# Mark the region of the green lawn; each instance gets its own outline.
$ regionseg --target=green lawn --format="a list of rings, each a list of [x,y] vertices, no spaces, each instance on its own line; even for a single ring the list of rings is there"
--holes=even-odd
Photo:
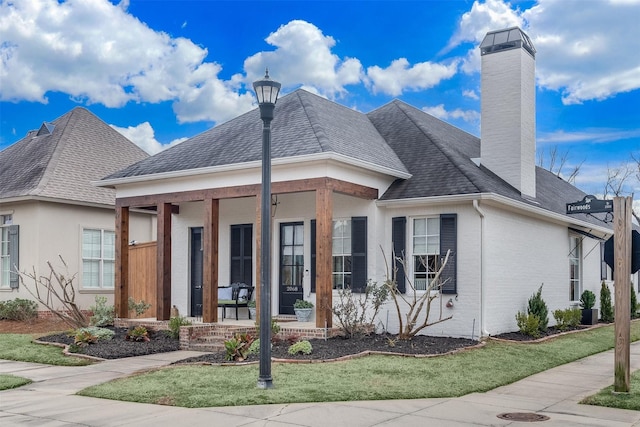
[[[29,362],[66,366],[81,366],[93,363],[89,360],[73,357],[65,356],[62,352],[62,348],[58,347],[32,343],[33,336],[29,334],[0,334],[0,359]]]
[[[637,371],[631,374],[630,391],[628,394],[613,394],[613,385],[602,390],[597,394],[584,399],[580,403],[592,405],[609,407],[621,409],[627,409],[640,411],[640,371]]]
[[[148,403],[158,403],[188,407],[203,407],[302,402],[391,399],[407,399],[461,396],[473,392],[483,392],[522,379],[535,373],[613,348],[614,344],[613,325],[560,337],[538,344],[505,343],[490,341],[484,347],[452,355],[432,358],[407,358],[395,356],[373,356],[336,363],[296,364],[273,364],[274,390],[257,390],[258,366],[190,366],[172,367],[117,380],[82,390],[79,395]],[[631,327],[632,341],[640,340],[640,323],[634,322]]]
[[[0,374],[0,390],[5,390],[14,388],[22,386],[31,383],[32,381],[28,379],[11,375]]]

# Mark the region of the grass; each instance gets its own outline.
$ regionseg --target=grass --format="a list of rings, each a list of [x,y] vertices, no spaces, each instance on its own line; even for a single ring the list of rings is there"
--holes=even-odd
[[[203,407],[323,401],[408,399],[462,396],[474,392],[484,392],[554,367],[613,348],[614,344],[613,325],[560,337],[538,344],[507,343],[490,341],[484,347],[452,355],[433,358],[405,358],[397,356],[373,356],[336,363],[296,364],[272,364],[274,388],[270,390],[257,389],[258,366],[187,366],[171,367],[116,380],[80,391],[80,395],[119,400],[190,407]],[[640,322],[633,322],[631,328],[632,341],[640,340]]]
[[[640,371],[636,371],[630,375],[630,392],[621,394],[613,394],[614,389],[613,385],[602,390],[595,395],[586,398],[580,402],[584,404],[602,406],[620,409],[626,409],[640,411]]]
[[[65,366],[81,366],[93,363],[89,360],[73,357],[69,357],[64,355],[61,348],[53,346],[47,346],[33,343],[34,336],[28,334],[0,334],[0,359],[38,363]]]
[[[11,375],[0,374],[0,390],[6,390],[19,387],[28,384],[32,382],[31,380],[24,378]]]

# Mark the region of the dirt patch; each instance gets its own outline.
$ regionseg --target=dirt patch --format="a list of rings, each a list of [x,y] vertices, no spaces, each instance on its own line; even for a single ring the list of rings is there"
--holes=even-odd
[[[69,330],[70,328],[67,324],[56,318],[37,318],[30,321],[22,321],[0,320],[0,333],[29,334],[38,334],[58,332]]]

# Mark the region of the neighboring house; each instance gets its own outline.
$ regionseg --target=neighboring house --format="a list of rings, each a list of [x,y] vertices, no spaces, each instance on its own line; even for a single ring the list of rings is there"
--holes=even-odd
[[[348,286],[359,293],[369,279],[381,283],[389,270],[392,253],[406,257],[407,269],[398,271],[398,287],[404,291],[409,280],[423,293],[439,259],[450,249],[452,255],[444,273],[447,281],[434,306],[454,318],[426,330],[427,334],[476,337],[516,330],[515,313],[525,310],[528,298],[544,283],[542,294],[551,311],[576,305],[585,288],[598,293],[607,268],[602,267],[601,239],[609,236],[612,228],[592,216],[565,214],[565,204],[583,199],[583,192],[535,164],[535,51],[528,37],[517,27],[490,33],[482,44],[482,134],[480,139],[397,100],[365,115],[300,89],[278,100],[272,125],[272,314],[290,314],[296,298],[314,301],[316,327],[333,325],[330,309],[338,289]],[[186,315],[202,315],[205,322],[218,321],[216,288],[234,282],[259,283],[261,150],[262,124],[256,109],[105,178],[99,185],[116,189],[118,220],[116,227],[117,252],[116,307],[121,317],[127,317],[125,300],[135,283],[128,283],[128,210],[135,208],[152,208],[158,211],[158,274],[156,318],[168,320],[172,304]],[[382,309],[378,320],[390,331],[398,330],[395,310],[390,302]]]
[[[115,171],[148,157],[146,153],[86,109],[77,107],[52,122],[44,122],[38,130],[31,131],[23,138],[0,152],[0,226],[2,238],[0,272],[0,300],[19,298],[34,299],[21,283],[16,270],[48,277],[50,272],[47,261],[60,273],[67,275],[59,256],[68,264],[68,273],[76,275],[76,300],[83,310],[95,303],[95,295],[104,295],[113,302],[115,255],[115,227],[115,190],[95,187],[92,183]],[[150,241],[155,237],[154,216],[147,213],[134,213],[131,217],[131,237],[139,241]],[[33,283],[27,280],[27,285],[33,290]]]

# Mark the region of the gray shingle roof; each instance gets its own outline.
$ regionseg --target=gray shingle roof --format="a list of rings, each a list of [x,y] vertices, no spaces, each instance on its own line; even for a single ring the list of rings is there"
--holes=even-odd
[[[334,153],[376,166],[394,170],[405,175],[407,169],[364,114],[358,112],[303,90],[297,90],[278,100],[272,125],[272,159],[326,153]],[[249,112],[213,128],[160,153],[111,175],[107,178],[130,177],[256,161],[260,161],[262,153],[262,125],[257,108]]]
[[[30,131],[27,136],[0,152],[0,200],[9,198],[34,196],[81,202],[114,205],[115,193],[112,189],[94,187],[90,181],[96,181],[132,163],[148,157],[146,153],[85,108],[77,107],[52,122],[43,124],[38,131]]]

